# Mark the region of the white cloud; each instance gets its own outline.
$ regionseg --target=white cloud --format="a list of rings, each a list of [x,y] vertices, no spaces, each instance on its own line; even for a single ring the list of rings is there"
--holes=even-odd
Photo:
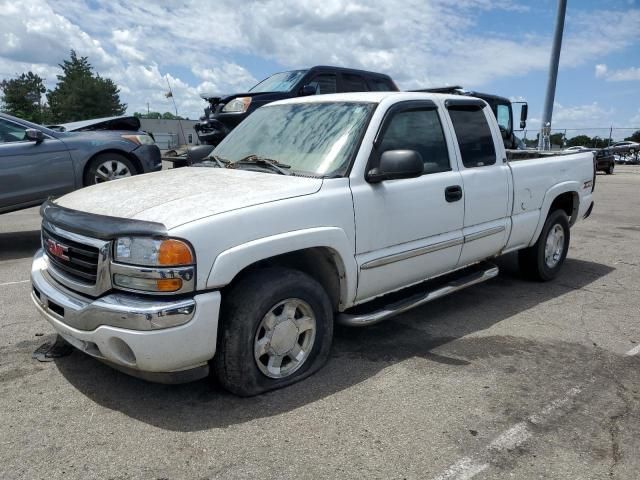
[[[611,108],[605,108],[599,105],[597,101],[593,103],[573,106],[566,106],[556,103],[554,106],[554,113],[553,118],[554,122],[567,126],[573,126],[606,125],[606,121],[613,118],[615,111]]]
[[[606,64],[597,64],[595,67],[595,74],[596,78],[604,78],[607,76],[608,72],[608,68]]]
[[[601,78],[607,81],[612,82],[635,81],[640,81],[640,67],[630,67],[625,69],[609,70],[606,64],[598,64],[596,67],[595,74],[596,78]]]

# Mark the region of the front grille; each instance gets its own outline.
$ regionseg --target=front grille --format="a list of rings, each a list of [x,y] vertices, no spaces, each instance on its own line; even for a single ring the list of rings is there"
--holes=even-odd
[[[42,229],[43,245],[47,256],[52,266],[61,273],[73,280],[86,284],[94,285],[96,282],[98,271],[99,251],[96,247],[76,242],[60,236],[46,229]],[[59,255],[52,253],[52,250],[58,250]],[[51,248],[48,248],[52,241],[55,245]]]

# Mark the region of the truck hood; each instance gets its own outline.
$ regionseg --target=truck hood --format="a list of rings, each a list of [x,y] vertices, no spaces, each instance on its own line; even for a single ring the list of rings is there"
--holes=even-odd
[[[162,223],[169,229],[209,216],[270,202],[316,193],[322,185],[322,179],[299,177],[232,169],[193,167],[167,170],[108,182],[75,191],[56,200],[55,204],[66,208],[99,215]]]

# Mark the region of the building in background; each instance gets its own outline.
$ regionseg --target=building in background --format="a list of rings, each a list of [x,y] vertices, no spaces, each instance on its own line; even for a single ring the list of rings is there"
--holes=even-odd
[[[141,130],[152,133],[158,146],[162,150],[173,149],[183,145],[199,145],[198,137],[194,129],[194,125],[199,122],[194,120],[151,119],[140,118]]]

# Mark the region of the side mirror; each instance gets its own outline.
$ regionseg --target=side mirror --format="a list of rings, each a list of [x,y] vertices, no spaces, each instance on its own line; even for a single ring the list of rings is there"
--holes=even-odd
[[[33,141],[37,143],[39,143],[43,141],[45,137],[43,133],[39,130],[35,129],[27,129],[25,132],[25,139],[29,141]]]
[[[371,183],[378,183],[385,180],[412,178],[418,177],[422,175],[424,170],[424,163],[422,157],[417,151],[411,150],[390,150],[382,153],[379,163],[379,167],[370,170],[366,176],[366,180]]]
[[[307,84],[302,87],[301,92],[301,96],[306,96],[315,95],[317,92],[317,86],[315,85]]]
[[[520,123],[520,129],[525,129],[526,127],[526,122],[528,114],[528,105],[529,104],[525,103],[522,106],[521,110]]]

